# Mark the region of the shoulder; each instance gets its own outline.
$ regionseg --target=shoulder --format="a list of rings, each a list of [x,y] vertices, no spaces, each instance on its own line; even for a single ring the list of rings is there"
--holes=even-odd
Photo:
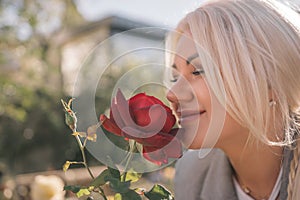
[[[225,196],[231,199],[235,199],[235,190],[232,181],[232,171],[231,166],[227,158],[224,153],[220,150],[216,149],[203,149],[205,150],[193,151],[189,151],[185,153],[183,157],[178,160],[176,164],[176,171],[174,184],[175,190],[175,196],[176,200],[186,199],[187,198],[191,200],[202,199],[217,199],[221,198]],[[203,156],[203,158],[199,158]]]
[[[181,169],[181,168],[185,169],[189,168],[188,169],[200,171],[204,170],[208,167],[215,164],[215,163],[220,161],[221,159],[223,162],[227,162],[227,159],[225,155],[221,150],[215,149],[205,149],[201,150],[190,150],[185,153],[177,162],[176,165],[176,169]]]

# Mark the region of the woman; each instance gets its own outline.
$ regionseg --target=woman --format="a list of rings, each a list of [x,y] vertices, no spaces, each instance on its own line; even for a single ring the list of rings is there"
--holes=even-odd
[[[208,2],[186,16],[179,24],[174,33],[170,33],[167,43],[169,65],[173,68],[172,79],[173,84],[167,95],[172,107],[178,118],[180,126],[184,129],[184,133],[180,136],[187,148],[192,149],[198,149],[215,148],[207,151],[208,155],[198,158],[199,151],[189,151],[177,162],[175,181],[175,200],[188,199],[210,199],[214,200],[223,199],[300,199],[300,184],[299,149],[300,87],[300,15],[278,2],[274,1],[252,0],[218,0]]]

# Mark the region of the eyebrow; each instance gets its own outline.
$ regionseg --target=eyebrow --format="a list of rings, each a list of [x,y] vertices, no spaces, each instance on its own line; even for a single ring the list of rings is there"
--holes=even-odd
[[[199,55],[200,54],[196,53],[191,56],[187,58],[186,63],[186,64],[190,64],[192,60],[193,60],[199,56]]]
[[[191,62],[193,60],[199,56],[199,55],[200,54],[196,53],[186,59],[186,63],[188,66]],[[173,64],[172,67],[173,68],[177,69],[177,68],[176,64]]]

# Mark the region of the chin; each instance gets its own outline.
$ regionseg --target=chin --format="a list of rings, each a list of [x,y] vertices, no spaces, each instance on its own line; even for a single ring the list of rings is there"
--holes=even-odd
[[[210,148],[216,148],[217,142],[213,141],[206,140],[208,141],[204,142],[202,138],[198,138],[198,140],[192,140],[194,141],[188,140],[190,141],[185,141],[183,142],[183,146],[188,149],[195,150]],[[206,139],[208,139],[207,137]]]
[[[208,148],[203,146],[204,140],[205,137],[201,137],[207,133],[200,131],[202,132],[198,132],[197,129],[188,127],[184,127],[186,131],[180,138],[182,143],[185,148],[190,149],[196,150],[202,148]]]
[[[182,142],[183,146],[187,149],[196,150],[202,148],[202,143],[199,144],[199,142],[197,142],[189,140],[185,139],[187,140],[183,140]]]
[[[201,146],[203,145],[195,144],[191,143],[193,144],[190,144],[190,145],[185,148],[187,148],[191,150],[197,150],[204,147]]]

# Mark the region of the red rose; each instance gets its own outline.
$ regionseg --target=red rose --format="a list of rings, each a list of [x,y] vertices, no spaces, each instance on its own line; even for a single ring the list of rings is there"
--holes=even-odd
[[[99,116],[103,126],[108,131],[122,137],[133,139],[137,142],[143,145],[143,156],[147,159],[159,165],[163,163],[167,163],[168,158],[177,158],[181,156],[182,151],[180,142],[175,136],[178,129],[172,129],[176,121],[175,117],[172,113],[171,109],[165,105],[158,99],[152,96],[149,96],[144,93],[141,93],[134,96],[127,101],[119,89],[116,96],[113,100],[110,111],[110,118],[108,118],[104,115]]]

